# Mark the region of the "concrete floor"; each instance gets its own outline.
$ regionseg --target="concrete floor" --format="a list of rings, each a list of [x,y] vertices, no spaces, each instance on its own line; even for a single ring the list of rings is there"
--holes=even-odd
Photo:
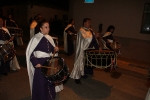
[[[90,76],[86,79],[81,79],[82,84],[79,85],[75,84],[73,79],[68,79],[68,80],[64,85],[64,90],[58,93],[57,92],[56,99],[54,100],[144,100],[150,86],[150,81],[148,78],[148,69],[150,66],[148,65],[143,64],[139,65],[138,63],[129,61],[131,62],[122,59],[118,59],[117,61],[118,63],[118,67],[116,71],[112,73],[111,74],[108,70],[100,69],[94,69],[94,76]],[[25,54],[26,44],[23,45],[16,48],[17,52],[17,58],[21,67],[21,69],[17,71],[10,71],[8,75],[9,76],[0,76],[0,100],[31,100],[30,94],[29,81],[26,66],[26,59]],[[59,56],[63,57],[69,68],[70,73],[73,67],[73,63],[74,55],[72,56],[67,56],[63,51],[63,47],[60,47],[60,49]]]

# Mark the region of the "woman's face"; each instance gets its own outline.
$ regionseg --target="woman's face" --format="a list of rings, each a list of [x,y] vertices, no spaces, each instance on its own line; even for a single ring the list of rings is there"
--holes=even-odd
[[[49,23],[45,22],[47,23],[44,23],[42,27],[40,29],[42,34],[43,33],[44,35],[48,35],[50,30]]]
[[[111,31],[113,34],[114,30],[115,29],[110,29],[110,33]]]
[[[91,20],[87,20],[84,24],[84,27],[89,28],[91,27]]]

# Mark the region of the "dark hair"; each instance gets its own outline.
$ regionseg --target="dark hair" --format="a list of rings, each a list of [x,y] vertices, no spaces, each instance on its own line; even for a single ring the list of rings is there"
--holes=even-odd
[[[99,28],[98,32],[101,33],[102,31],[103,24],[100,23],[98,28]]]
[[[40,31],[41,26],[42,27],[44,23],[50,23],[46,20],[44,19],[40,21],[37,26],[39,33]]]
[[[72,17],[68,22],[68,24],[71,24],[74,19]]]
[[[92,20],[89,18],[84,18],[83,21],[83,26],[84,24],[84,23],[88,21],[88,20]]]
[[[34,20],[38,22],[42,20],[43,20],[42,15],[41,14],[37,14],[34,19]]]
[[[103,27],[103,24],[100,23],[99,25],[99,29]]]
[[[115,27],[112,25],[111,25],[107,28],[106,32],[110,32],[111,29],[115,30]]]

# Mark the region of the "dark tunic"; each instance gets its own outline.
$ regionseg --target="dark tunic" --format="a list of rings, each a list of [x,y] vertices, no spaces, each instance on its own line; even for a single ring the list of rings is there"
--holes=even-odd
[[[99,45],[93,33],[93,31],[91,31],[92,33],[92,40],[88,48],[93,48],[94,47],[97,51],[99,49]],[[88,74],[93,75],[93,67],[85,66],[84,71],[85,75]]]
[[[2,58],[1,57],[0,55],[0,74],[4,74],[8,73],[10,69],[10,64],[9,66],[10,61],[4,62]],[[2,29],[0,29],[0,40],[3,41],[10,40],[10,36],[7,32]],[[3,49],[5,48],[1,49],[0,48],[0,53],[7,53],[7,51],[4,52]],[[2,45],[1,43],[0,46]]]
[[[32,95],[32,100],[51,100],[55,99],[55,95],[56,95],[55,91],[55,87],[54,84],[53,84],[46,79],[40,68],[35,68],[35,71],[33,80]],[[33,54],[34,51],[42,51],[47,53],[54,52],[54,48],[45,37],[43,37],[37,46],[32,53],[30,57],[30,60],[34,67],[35,66],[38,64],[39,64],[43,65],[45,61],[49,59],[50,58],[45,57],[47,58],[36,58]]]
[[[40,30],[39,29],[38,23],[35,27],[34,32],[35,30],[35,34],[39,33]]]
[[[68,33],[67,36],[67,45],[68,51],[68,55],[72,55],[74,52],[74,37],[72,36],[76,36],[74,34],[76,34],[76,31],[74,27],[72,26],[70,27],[66,30],[66,33]],[[72,35],[69,34],[69,30],[72,34],[73,33]]]

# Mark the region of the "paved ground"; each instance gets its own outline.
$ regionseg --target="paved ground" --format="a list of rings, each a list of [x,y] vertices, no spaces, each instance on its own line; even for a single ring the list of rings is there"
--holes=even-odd
[[[55,100],[144,100],[146,96],[148,90],[150,86],[150,82],[148,78],[147,79],[149,65],[143,64],[139,65],[138,63],[124,60],[122,59],[118,59],[118,67],[116,71],[115,72],[111,74],[108,70],[100,69],[94,69],[94,76],[90,76],[86,79],[81,80],[82,84],[78,85],[74,83],[74,80],[70,79],[64,84],[64,90],[58,93]],[[0,100],[31,100],[30,93],[29,82],[27,73],[26,64],[25,54],[26,44],[23,45],[25,46],[21,46],[16,48],[17,52],[17,56],[21,69],[18,71],[10,71],[9,75],[7,76],[0,76]],[[70,73],[73,67],[73,60],[74,56],[69,56],[65,55],[62,49],[64,48],[60,47],[60,49],[59,56],[63,57],[69,68]]]

